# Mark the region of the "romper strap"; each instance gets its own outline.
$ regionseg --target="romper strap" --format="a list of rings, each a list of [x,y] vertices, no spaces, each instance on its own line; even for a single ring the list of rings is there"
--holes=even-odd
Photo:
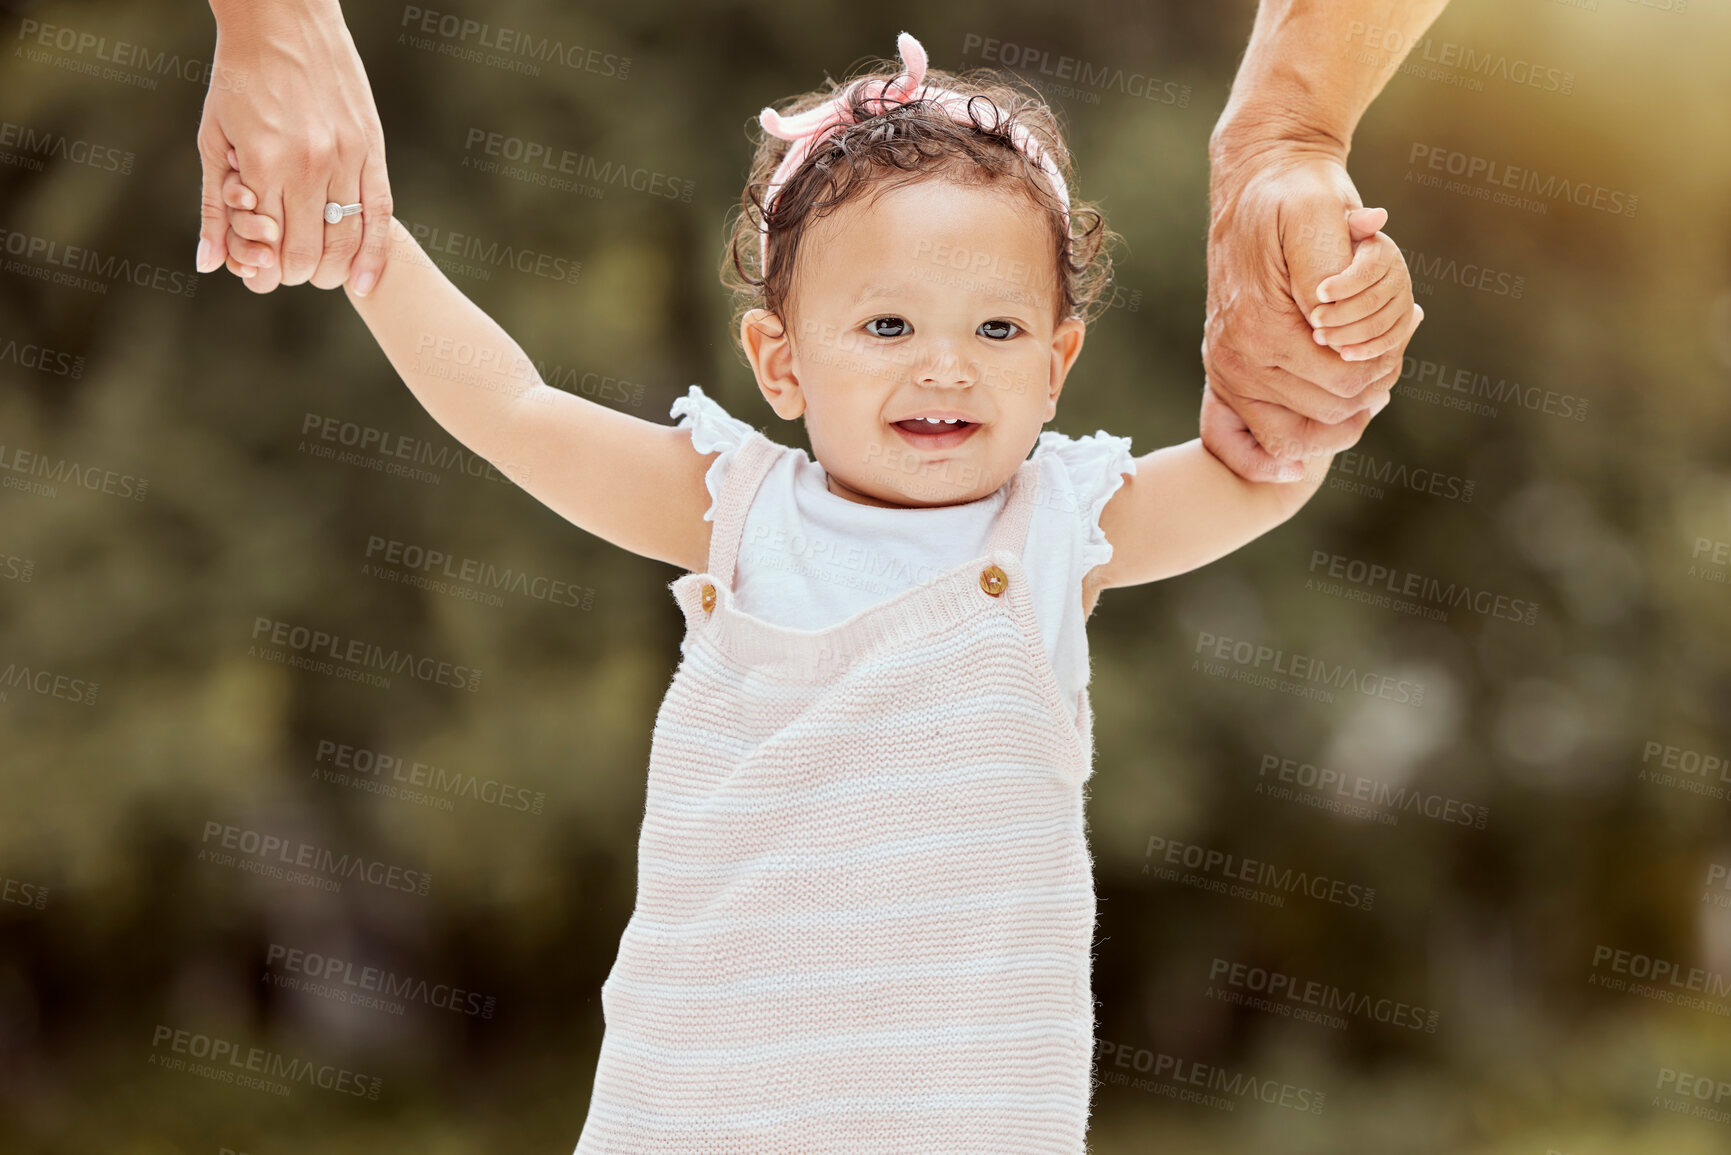
[[[1000,511],[988,543],[988,551],[1008,550],[1017,556],[1021,556],[1038,487],[1041,464],[1039,458],[1022,462],[1009,483],[1009,492],[1005,505]]]
[[[726,471],[721,492],[716,503],[707,570],[726,588],[732,589],[736,562],[748,510],[763,479],[781,455],[782,449],[755,429],[740,445]]]

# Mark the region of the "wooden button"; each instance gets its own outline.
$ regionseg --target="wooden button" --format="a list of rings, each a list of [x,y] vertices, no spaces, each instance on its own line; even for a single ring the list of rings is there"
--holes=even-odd
[[[701,600],[702,608],[707,612],[712,612],[716,603],[716,590],[713,584],[705,583],[701,590]]]
[[[1008,584],[1007,576],[1001,568],[996,565],[990,565],[981,571],[979,582],[982,589],[989,595],[995,597],[1000,596]]]

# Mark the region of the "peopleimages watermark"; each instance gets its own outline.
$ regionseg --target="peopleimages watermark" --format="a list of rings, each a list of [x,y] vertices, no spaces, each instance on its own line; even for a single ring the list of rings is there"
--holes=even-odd
[[[1725,1000],[1731,996],[1731,976],[1699,967],[1686,968],[1675,961],[1597,943],[1594,948],[1588,985],[1611,991],[1622,992],[1690,1009],[1703,1010],[1721,1017],[1731,1017],[1731,1007]]]
[[[1324,767],[1266,752],[1261,756],[1255,793],[1276,800],[1292,801],[1353,817],[1363,817],[1386,825],[1395,826],[1403,813],[1413,813],[1446,825],[1458,825],[1483,831],[1488,823],[1489,807],[1440,794],[1392,784],[1357,773]]]
[[[1449,610],[1465,607],[1484,618],[1535,625],[1539,607],[1536,602],[1511,596],[1461,582],[1444,581],[1418,573],[1325,550],[1312,549],[1304,589],[1444,623],[1449,620]]]
[[[1206,656],[1193,658],[1192,670],[1240,681],[1254,681],[1258,678],[1294,679],[1273,687],[1304,696],[1326,695],[1322,700],[1333,701],[1333,696],[1310,682],[1416,707],[1421,706],[1425,688],[1422,683],[1370,671],[1361,672],[1354,666],[1258,643],[1199,630],[1193,653]]]
[[[163,1070],[182,1071],[216,1081],[263,1091],[288,1098],[297,1083],[354,1097],[377,1100],[383,1080],[328,1063],[318,1063],[262,1047],[245,1045],[213,1035],[157,1023],[153,1033],[149,1063]]]
[[[927,561],[916,562],[902,554],[880,550],[852,539],[836,539],[771,525],[756,525],[745,537],[742,549],[750,551],[751,565],[795,573],[804,577],[883,595],[927,581],[952,568]]]
[[[1682,1071],[1662,1065],[1657,1072],[1656,1092],[1651,1105],[1668,1111],[1723,1124],[1731,1123],[1731,1108],[1721,1107],[1721,1103],[1731,1096],[1731,1080]]]
[[[17,662],[8,662],[0,671],[0,702],[6,701],[11,690],[20,690],[49,698],[87,705],[94,705],[100,684],[93,680]]]
[[[1731,908],[1731,872],[1724,863],[1709,863],[1700,901],[1702,904],[1720,908]]]
[[[1409,168],[1405,181],[1456,191],[1480,199],[1495,200],[1499,195],[1505,199],[1500,202],[1542,213],[1548,212],[1550,202],[1559,202],[1624,217],[1635,217],[1639,197],[1585,181],[1550,174],[1488,158],[1414,141],[1409,148],[1409,164],[1422,164],[1422,172]],[[1461,178],[1458,188],[1440,184],[1440,178],[1426,179],[1431,172]]]
[[[399,434],[337,417],[304,412],[301,427],[302,438],[296,449],[315,457],[433,484],[442,484],[442,476],[427,469],[455,469],[467,475],[516,486],[512,474],[528,477],[529,469],[509,462],[495,463],[454,443],[442,445],[408,434]]]
[[[50,64],[78,73],[154,91],[160,78],[168,76],[199,85],[240,93],[246,89],[246,75],[228,69],[216,70],[212,61],[154,50],[139,44],[115,39],[74,28],[25,18],[20,23],[17,39],[24,42],[34,37],[34,45],[14,50],[14,55],[36,62]]]
[[[1687,575],[1714,584],[1731,584],[1731,542],[1701,536],[1697,536],[1692,549]]]
[[[1396,387],[1401,395],[1472,415],[1495,418],[1499,413],[1498,404],[1512,403],[1514,407],[1578,422],[1585,420],[1590,402],[1587,398],[1546,388],[1530,386],[1475,370],[1409,355],[1403,358],[1401,378]]]
[[[428,894],[432,875],[425,871],[408,869],[360,854],[342,853],[309,842],[213,820],[205,821],[198,860],[333,892],[340,892],[343,882],[352,880],[424,897]]]
[[[1347,1029],[1349,1017],[1423,1033],[1436,1034],[1441,1012],[1387,997],[1377,997],[1341,988],[1333,984],[1218,957],[1211,961],[1203,997],[1337,1030]]]
[[[1662,12],[1669,15],[1681,15],[1687,12],[1689,0],[1627,0],[1627,4],[1633,4],[1648,10]],[[1578,10],[1597,12],[1600,8],[1600,0],[1553,0],[1557,4]],[[1622,7],[1614,4],[1613,7]]]
[[[405,4],[397,43],[460,61],[474,62],[538,77],[543,63],[553,62],[565,68],[623,81],[629,77],[631,58],[519,30]]]
[[[1347,40],[1349,57],[1363,64],[1396,71],[1421,79],[1436,80],[1474,91],[1484,91],[1484,80],[1495,79],[1519,86],[1562,95],[1572,95],[1576,73],[1494,51],[1480,51],[1457,41],[1435,39],[1431,34],[1410,38],[1397,28],[1371,25],[1355,20],[1349,24]],[[1397,67],[1393,62],[1396,56],[1404,57]],[[1352,42],[1359,41],[1361,46],[1355,49]]]
[[[45,909],[49,892],[48,888],[39,884],[5,875],[0,875],[0,903],[22,906],[39,911]]]
[[[399,220],[438,267],[448,275],[463,275],[490,281],[493,269],[504,268],[561,283],[576,283],[580,279],[582,261],[495,241],[484,241],[476,235],[443,229],[421,222],[412,222],[398,215]],[[448,258],[447,263],[439,263],[438,257]]]
[[[495,607],[504,605],[500,590],[561,607],[590,610],[595,592],[593,588],[479,560],[374,534],[367,539],[360,573]]]
[[[0,363],[9,363],[21,369],[70,380],[80,380],[87,360],[84,356],[48,347],[29,340],[22,341],[8,337],[0,345]]]
[[[21,557],[0,551],[0,580],[15,581],[26,584],[32,581],[36,565],[35,559]]]
[[[1158,860],[1144,863],[1141,874],[1282,908],[1287,895],[1298,895],[1368,913],[1375,901],[1375,888],[1288,867],[1150,834],[1144,857]]]
[[[1098,104],[1102,91],[1116,91],[1126,96],[1181,108],[1188,107],[1192,92],[1190,85],[1121,67],[1102,65],[1015,42],[966,33],[961,51],[964,58],[977,52],[983,60],[1020,72],[1032,72],[1049,78],[1054,82],[1046,86],[1052,95]]]
[[[1100,1039],[1095,1042],[1099,1064],[1104,1069],[1108,1063],[1116,1070],[1101,1069],[1103,1083],[1128,1086],[1182,1101],[1193,1102],[1220,1110],[1235,1111],[1239,1102],[1249,1100],[1305,1113],[1322,1114],[1326,1097],[1323,1092],[1165,1053]],[[1149,1075],[1148,1079],[1132,1078],[1126,1071]],[[1217,1094],[1206,1094],[1192,1088],[1201,1088]]]
[[[830,322],[818,322],[807,318],[801,320],[793,342],[800,355],[811,364],[837,368],[853,375],[900,380],[906,378],[919,362],[922,356],[910,347],[855,329],[844,330]],[[1026,394],[1032,375],[997,362],[974,359],[966,364],[977,387],[1019,395]],[[971,288],[975,286],[956,284],[954,288]]]
[[[247,656],[388,689],[392,681],[384,674],[405,674],[420,681],[474,692],[478,690],[482,679],[479,669],[376,644],[264,616],[256,616]]]
[[[652,197],[690,203],[695,190],[694,182],[642,166],[630,166],[509,134],[471,126],[466,133],[462,166],[479,172],[500,174],[528,183],[599,199],[604,197],[607,186],[614,185]]]
[[[436,332],[424,331],[417,336],[415,369],[432,376],[515,398],[527,405],[551,403],[552,395],[532,391],[534,384],[543,384],[552,389],[586,396],[600,402],[619,402],[641,406],[645,384],[600,372],[532,358],[513,341],[502,348],[476,344]],[[527,477],[529,470],[505,464],[501,467],[516,475]]]
[[[1330,464],[1327,487],[1381,500],[1386,486],[1467,503],[1472,501],[1476,485],[1474,480],[1422,466],[1414,466],[1365,451],[1350,449],[1337,453]]]
[[[426,804],[442,810],[454,809],[452,799],[461,798],[515,812],[542,814],[545,798],[544,793],[389,753],[321,738],[315,748],[313,775],[327,782]]]
[[[55,286],[106,295],[111,283],[124,283],[189,298],[196,296],[200,275],[102,251],[83,245],[69,244],[55,238],[0,227],[0,249],[8,258],[0,269]]]
[[[399,975],[387,969],[363,965],[339,957],[272,942],[267,949],[264,977],[276,987],[397,1016],[405,1015],[408,1004],[413,1003],[474,1018],[493,1019],[497,998],[448,983],[435,983],[423,978]]]
[[[39,172],[44,170],[43,158],[56,159],[72,164],[125,175],[132,173],[136,158],[132,151],[67,135],[51,128],[42,128],[0,119],[0,150],[18,149],[20,152],[0,151],[0,163]]]
[[[149,479],[97,465],[85,465],[65,457],[54,457],[42,452],[0,442],[0,488],[15,490],[49,498],[59,496],[59,485],[64,484],[126,500],[144,501],[149,491]]]
[[[1401,252],[1414,283],[1414,294],[1424,296],[1433,294],[1438,283],[1445,283],[1514,300],[1523,299],[1526,285],[1526,276],[1471,262],[1463,263],[1455,258],[1430,254],[1414,249],[1401,248]]]
[[[1670,787],[1720,800],[1731,798],[1731,755],[1705,752],[1648,738],[1644,743],[1637,780]]]

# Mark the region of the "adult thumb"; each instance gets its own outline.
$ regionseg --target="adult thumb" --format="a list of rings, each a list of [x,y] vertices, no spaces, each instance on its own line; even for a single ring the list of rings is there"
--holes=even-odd
[[[221,268],[226,262],[227,213],[222,198],[222,185],[230,167],[227,159],[230,146],[226,137],[209,116],[207,107],[206,117],[199,130],[198,141],[202,175],[200,241],[194,266],[201,275]]]

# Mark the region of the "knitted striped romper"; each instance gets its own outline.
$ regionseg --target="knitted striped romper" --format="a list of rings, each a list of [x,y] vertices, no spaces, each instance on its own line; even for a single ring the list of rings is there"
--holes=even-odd
[[[1084,825],[1084,785],[1092,770],[1092,710],[1067,711],[1040,638],[1021,556],[1038,476],[1031,460],[1018,469],[983,556],[821,631],[791,630],[742,613],[732,605],[732,579],[746,513],[778,447],[755,432],[729,470],[717,506],[707,573],[688,573],[669,584],[688,622],[680,664],[655,721],[639,850],[636,907],[601,995],[606,1026],[579,1153],[975,1152],[987,1155],[1082,1152],[1090,1101],[1093,1028],[1090,950],[1096,903]]]

